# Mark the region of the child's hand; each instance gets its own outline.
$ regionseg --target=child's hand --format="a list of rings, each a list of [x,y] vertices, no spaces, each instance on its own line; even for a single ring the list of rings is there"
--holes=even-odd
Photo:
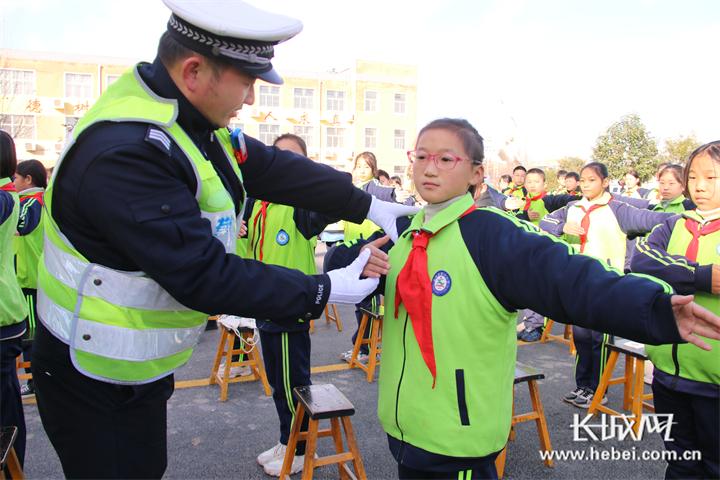
[[[366,249],[371,250],[371,255],[362,272],[362,277],[378,278],[382,275],[386,275],[389,269],[388,255],[379,248],[384,245],[391,239],[386,235],[369,243],[362,247],[361,252]]]
[[[580,236],[585,234],[585,230],[579,225],[576,223],[566,223],[563,227],[563,232],[569,235]]]
[[[246,235],[247,235],[247,226],[245,220],[241,220],[241,221],[238,232],[238,238],[243,237]]]
[[[691,343],[704,350],[710,351],[712,347],[700,338],[700,336],[712,339],[720,340],[720,318],[708,310],[693,302],[693,295],[688,296],[674,295],[670,298],[678,330],[681,337],[689,343]]]
[[[528,218],[532,221],[534,221],[540,219],[540,213],[536,211],[530,210],[528,210]]]

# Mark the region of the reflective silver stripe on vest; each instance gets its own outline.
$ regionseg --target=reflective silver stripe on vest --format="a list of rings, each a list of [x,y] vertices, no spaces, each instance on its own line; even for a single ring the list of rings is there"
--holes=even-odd
[[[42,322],[57,338],[79,350],[107,358],[132,361],[146,361],[166,357],[194,347],[205,328],[205,323],[191,328],[156,329],[138,330],[102,324],[79,318],[72,342],[71,336],[73,313],[53,303],[42,290],[38,290],[38,314]]]
[[[45,265],[50,275],[68,287],[79,291],[79,282],[88,269],[89,280],[83,287],[83,295],[100,298],[116,306],[157,311],[186,311],[190,310],[176,300],[156,282],[140,272],[123,272],[87,262],[63,251],[52,243],[46,236],[44,243],[44,251]]]

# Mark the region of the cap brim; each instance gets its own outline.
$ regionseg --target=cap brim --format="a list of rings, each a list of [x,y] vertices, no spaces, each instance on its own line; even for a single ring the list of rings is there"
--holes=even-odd
[[[267,72],[258,74],[254,73],[253,75],[262,80],[271,84],[282,85],[284,82],[283,78],[280,76],[274,68],[273,68]]]

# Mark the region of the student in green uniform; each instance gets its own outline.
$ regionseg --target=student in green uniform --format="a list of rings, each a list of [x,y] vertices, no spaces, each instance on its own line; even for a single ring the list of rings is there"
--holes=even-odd
[[[23,357],[26,362],[32,362],[32,348],[37,315],[37,279],[38,265],[43,248],[42,211],[44,201],[43,197],[47,182],[47,174],[44,166],[39,160],[29,160],[18,163],[14,183],[20,199],[20,211],[17,229],[18,234],[14,240],[17,278],[28,306],[27,331],[23,338]],[[34,393],[32,379],[21,387],[21,395],[27,395]],[[30,373],[29,367],[25,372]]]
[[[378,415],[402,479],[432,478],[445,479],[497,478],[494,461],[507,442],[512,416],[512,394],[516,353],[514,311],[528,307],[565,323],[576,323],[653,344],[684,340],[709,348],[694,336],[698,333],[720,339],[720,318],[692,303],[691,298],[672,295],[668,284],[645,277],[623,275],[595,258],[574,254],[568,245],[538,231],[535,227],[492,207],[476,209],[470,191],[483,179],[483,139],[466,120],[439,119],[421,129],[414,150],[408,153],[414,165],[414,183],[428,205],[411,219],[398,219],[400,236],[389,252],[390,270],[385,278],[386,315],[383,326],[383,353],[378,389]],[[328,262],[330,267],[349,263],[360,248],[362,241],[352,247],[339,245]],[[367,275],[378,273],[373,264],[364,269]],[[524,268],[532,260],[534,269]]]
[[[649,274],[667,281],[680,294],[694,295],[696,302],[716,314],[720,313],[720,198],[720,140],[701,146],[690,155],[684,178],[688,194],[697,207],[672,217],[654,229],[647,239],[641,239],[631,262],[632,271]],[[646,347],[647,353],[655,367],[652,386],[656,413],[673,414],[672,440],[665,440],[665,448],[676,453],[676,458],[669,457],[665,478],[720,478],[720,341],[703,338],[714,350],[703,351],[680,344]],[[684,458],[688,451],[700,451],[701,458]],[[660,193],[663,189],[661,174]]]
[[[501,192],[504,194],[510,196],[514,196],[520,198],[525,198],[527,194],[524,184],[527,171],[527,169],[521,165],[517,165],[513,170],[512,175],[512,182]]]
[[[29,313],[14,271],[13,238],[16,233],[20,207],[19,198],[12,180],[17,164],[15,146],[12,138],[5,130],[0,130],[0,425],[19,427],[14,448],[21,464],[24,462],[26,438],[25,420],[16,370],[16,359],[21,353],[21,338],[26,329],[25,319]]]
[[[650,207],[655,211],[660,211],[670,213],[681,213],[685,211],[694,209],[694,204],[684,196],[686,185],[684,177],[684,170],[681,165],[673,164],[668,164],[658,173],[658,180],[657,197],[660,201]]]

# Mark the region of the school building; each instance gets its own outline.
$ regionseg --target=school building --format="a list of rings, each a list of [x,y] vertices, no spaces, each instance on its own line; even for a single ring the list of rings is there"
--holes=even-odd
[[[358,60],[351,67],[322,72],[282,71],[285,83],[279,86],[257,82],[255,105],[244,107],[231,124],[269,145],[280,134],[290,132],[303,137],[308,144],[309,158],[348,171],[355,155],[368,149],[377,155],[379,167],[391,173],[403,173],[407,164],[406,151],[411,148],[416,134],[417,67]],[[133,60],[8,50],[0,50],[0,127],[15,137],[19,160],[36,158],[49,167],[54,165],[65,147],[69,133],[80,118],[101,94],[125,71],[132,66]]]

